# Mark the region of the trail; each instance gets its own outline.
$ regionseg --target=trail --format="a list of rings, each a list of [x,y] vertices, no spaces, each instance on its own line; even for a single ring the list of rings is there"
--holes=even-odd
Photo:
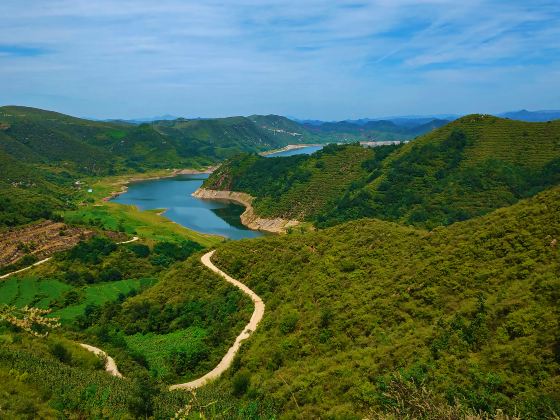
[[[232,284],[241,290],[251,298],[255,306],[253,313],[249,322],[237,337],[234,343],[228,350],[222,359],[214,369],[198,379],[185,383],[171,385],[169,390],[182,389],[195,389],[203,386],[222,375],[231,365],[235,356],[240,348],[241,342],[249,337],[253,331],[255,331],[264,314],[265,306],[261,298],[244,284],[226,274],[214,265],[211,261],[211,257],[216,250],[204,254],[201,258],[201,262],[208,268],[222,277],[228,282]],[[105,368],[106,371],[115,376],[122,377],[113,359],[100,349],[86,344],[79,344],[84,348],[96,354],[100,354],[106,357],[107,362]]]
[[[29,266],[22,269],[17,270],[0,276],[0,279],[4,279],[12,275],[26,271],[34,267],[44,263],[50,260],[53,257],[48,257]]]
[[[265,304],[259,296],[244,284],[228,275],[215,266],[210,260],[215,251],[213,250],[205,254],[201,257],[201,261],[207,268],[216,273],[250,297],[254,304],[254,310],[250,320],[243,330],[237,337],[235,341],[215,368],[203,376],[195,380],[185,383],[171,385],[169,390],[180,389],[196,389],[221,376],[231,365],[235,356],[239,350],[242,341],[248,338],[257,327],[263,317],[265,309]],[[105,370],[110,374],[117,377],[122,377],[113,358],[99,348],[86,344],[80,343],[80,346],[94,354],[103,356],[106,360]],[[48,261],[50,257],[30,266],[4,275],[0,277],[2,279],[17,273],[21,272]],[[117,243],[124,244],[137,241],[139,238],[135,236],[130,240]]]
[[[228,282],[232,284],[241,290],[251,298],[255,306],[253,313],[249,322],[238,336],[233,344],[219,363],[214,369],[198,379],[186,383],[171,385],[169,390],[180,389],[195,389],[200,387],[217,378],[228,369],[231,365],[235,356],[239,350],[242,341],[248,338],[256,329],[264,314],[265,306],[261,298],[244,284],[226,274],[218,268],[211,262],[211,258],[215,251],[209,252],[202,256],[201,261],[205,266],[222,277]]]
[[[3,279],[8,278],[8,277],[28,270],[34,267],[42,264],[49,261],[52,257],[49,257],[34,263],[29,266],[0,276],[0,280]],[[125,244],[134,242],[140,239],[138,238],[140,237],[135,236],[130,240],[125,241],[116,243],[119,244]]]
[[[121,242],[117,242],[117,244],[126,244],[134,242],[140,239],[139,238],[138,236],[134,236],[132,239],[125,241]]]
[[[80,346],[98,356],[102,356],[106,360],[105,367],[105,371],[112,375],[116,377],[122,378],[123,376],[119,371],[115,362],[113,358],[109,356],[106,352],[96,347],[86,344],[80,343]]]

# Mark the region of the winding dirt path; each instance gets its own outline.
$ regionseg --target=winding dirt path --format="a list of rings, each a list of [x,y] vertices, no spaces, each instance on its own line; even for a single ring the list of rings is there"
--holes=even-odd
[[[180,389],[196,389],[221,376],[231,365],[235,356],[240,348],[242,341],[248,338],[256,329],[264,314],[265,308],[265,304],[259,296],[244,284],[231,277],[217,267],[211,262],[211,258],[215,250],[205,253],[201,258],[201,262],[208,268],[222,277],[228,282],[238,288],[243,292],[250,297],[254,304],[254,310],[250,320],[243,330],[237,337],[234,343],[228,350],[222,359],[214,369],[198,379],[185,383],[171,385],[169,390]],[[122,378],[114,359],[101,349],[84,343],[79,343],[81,347],[97,355],[104,357],[106,361],[105,370],[110,374],[116,377]],[[37,265],[47,262],[51,258],[48,258],[23,269],[6,274],[0,277],[2,279],[14,274],[27,270]],[[119,244],[124,244],[137,241],[139,238],[135,236],[130,240],[118,243]]]
[[[112,375],[116,377],[122,378],[123,376],[119,371],[115,362],[113,358],[109,356],[106,352],[96,347],[86,344],[80,343],[80,346],[98,356],[104,357],[106,361],[105,366],[105,371]]]
[[[139,238],[138,236],[135,236],[131,239],[126,241],[118,242],[116,243],[119,244],[126,244],[134,242],[140,239]]]
[[[42,264],[50,260],[53,257],[48,257],[33,264],[24,268],[5,274],[1,276],[0,275],[0,279],[4,279],[7,278],[12,275],[26,271],[34,267]]]
[[[217,378],[230,367],[236,354],[239,350],[242,341],[248,338],[256,329],[264,314],[265,306],[261,298],[244,284],[234,279],[219,269],[211,262],[211,258],[215,250],[207,253],[201,257],[201,262],[208,268],[222,277],[228,282],[232,284],[241,290],[251,298],[255,306],[253,313],[249,322],[238,336],[233,344],[219,363],[214,369],[198,379],[186,383],[171,385],[169,390],[180,389],[195,389],[200,387]]]
[[[231,365],[235,356],[240,348],[241,342],[249,337],[256,329],[264,314],[265,306],[261,298],[244,284],[226,274],[218,268],[211,262],[211,258],[215,250],[205,253],[201,258],[201,262],[212,271],[216,273],[248,295],[254,303],[255,307],[250,320],[241,333],[237,337],[234,343],[228,350],[222,359],[214,369],[198,379],[185,383],[171,385],[169,390],[182,389],[195,389],[203,386],[222,375]],[[84,348],[98,355],[101,355],[106,358],[106,363],[105,370],[113,376],[122,377],[116,365],[115,361],[102,350],[98,348],[85,344],[79,344]]]

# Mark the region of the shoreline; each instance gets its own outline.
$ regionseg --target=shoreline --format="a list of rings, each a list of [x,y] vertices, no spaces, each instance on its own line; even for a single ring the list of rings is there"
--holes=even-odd
[[[199,188],[191,195],[193,196],[202,199],[231,201],[242,205],[246,208],[240,218],[242,224],[250,229],[260,231],[279,234],[286,233],[288,229],[296,226],[301,223],[296,220],[291,220],[279,218],[269,219],[260,217],[256,215],[252,206],[253,197],[246,193],[230,191],[224,191]]]
[[[121,187],[120,191],[113,191],[107,196],[102,198],[102,202],[107,202],[127,192],[128,190],[128,185],[133,183],[156,180],[160,179],[171,178],[180,175],[189,175],[210,174],[217,169],[218,165],[214,165],[201,170],[191,169],[174,169],[168,174],[161,175],[157,176],[145,177],[135,177],[128,179],[115,183],[115,185],[120,185]]]
[[[260,156],[267,156],[273,154],[279,153],[292,150],[304,148],[309,147],[314,147],[323,145],[321,144],[291,144],[289,145],[283,147],[283,148],[271,150],[259,153]]]

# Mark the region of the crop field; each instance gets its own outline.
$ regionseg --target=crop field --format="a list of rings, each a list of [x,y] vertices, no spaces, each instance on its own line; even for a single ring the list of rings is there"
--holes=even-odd
[[[54,279],[41,279],[27,275],[26,277],[14,277],[0,283],[0,304],[6,304],[21,307],[28,305],[46,309],[53,303],[63,297],[64,293],[70,291],[73,287]],[[131,279],[112,282],[102,283],[77,289],[79,291],[83,290],[83,297],[79,303],[54,311],[52,315],[61,318],[62,322],[70,322],[83,312],[86,306],[90,304],[102,305],[103,303],[117,299],[120,293],[125,294],[134,289],[149,287],[155,283],[156,279]]]
[[[26,276],[24,277],[13,277],[0,283],[0,304],[7,304],[21,307],[26,305],[33,306],[45,309],[65,292],[71,289],[72,287],[57,280],[51,279],[46,279],[42,280],[35,277]]]
[[[168,360],[171,354],[178,352],[183,352],[187,354],[195,354],[204,346],[203,341],[207,334],[205,329],[198,327],[189,327],[189,328],[166,334],[156,334],[152,333],[144,334],[139,333],[125,338],[127,345],[131,350],[139,352],[145,356],[151,370],[159,377],[165,376],[170,373],[170,369]]]

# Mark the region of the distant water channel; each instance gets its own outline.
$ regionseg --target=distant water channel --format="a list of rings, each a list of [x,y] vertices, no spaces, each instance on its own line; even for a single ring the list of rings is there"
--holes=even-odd
[[[128,186],[128,191],[112,200],[117,203],[136,206],[142,210],[155,209],[167,209],[165,216],[171,220],[188,228],[203,233],[220,235],[232,239],[254,238],[263,235],[263,233],[248,229],[240,223],[240,216],[244,210],[244,206],[221,200],[204,200],[192,197],[192,193],[201,186],[208,175],[202,174],[200,175],[181,175],[171,178],[166,178],[132,183]],[[290,156],[300,154],[310,154],[320,149],[322,146],[311,146],[305,148],[295,149],[268,155],[268,157]]]
[[[307,147],[306,147],[295,149],[278,152],[267,155],[265,157],[271,158],[272,157],[284,157],[303,154],[311,154],[323,148],[323,146],[309,146]]]

